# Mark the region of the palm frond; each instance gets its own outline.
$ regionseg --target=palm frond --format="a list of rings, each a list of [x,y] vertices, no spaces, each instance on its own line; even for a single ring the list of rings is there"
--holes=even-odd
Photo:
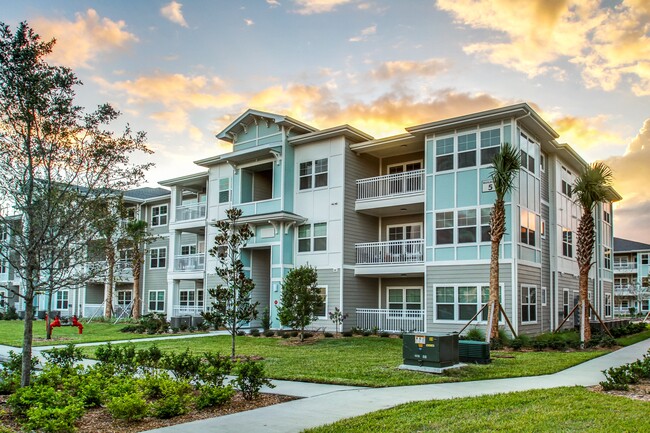
[[[610,167],[601,162],[595,162],[584,169],[582,173],[576,178],[573,189],[573,195],[578,203],[585,210],[591,211],[596,204],[607,200],[609,193],[609,189],[613,180],[613,173]]]
[[[495,156],[492,163],[492,171],[490,175],[493,182],[495,191],[498,199],[502,200],[506,194],[514,189],[516,176],[521,166],[520,152],[509,143],[503,143],[499,151]]]

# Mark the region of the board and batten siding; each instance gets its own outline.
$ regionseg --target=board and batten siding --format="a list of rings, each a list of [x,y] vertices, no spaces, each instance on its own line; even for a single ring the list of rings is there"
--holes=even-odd
[[[362,214],[355,211],[355,205],[357,198],[357,180],[377,176],[379,168],[379,161],[374,157],[367,155],[358,155],[351,151],[346,143],[344,152],[345,158],[345,165],[344,174],[345,178],[344,187],[343,230],[343,261],[345,265],[356,265],[356,243],[373,242],[377,240],[378,230],[378,218],[371,216]]]
[[[264,309],[271,311],[270,299],[271,283],[271,267],[270,269],[271,252],[271,248],[258,248],[250,250],[251,254],[251,267],[250,276],[254,283],[255,287],[251,295],[252,302],[259,302],[258,311],[258,319],[251,322],[251,327],[256,327],[261,326],[261,319]]]
[[[348,317],[343,324],[343,328],[346,329],[356,326],[356,308],[379,308],[378,301],[378,284],[376,278],[363,278],[354,276],[354,270],[350,269],[344,269],[342,294],[343,302],[343,313],[348,314]]]
[[[479,284],[489,286],[489,280],[490,264],[461,264],[459,265],[428,266],[426,272],[425,309],[427,332],[457,332],[465,325],[467,321],[434,321],[435,313],[435,301],[434,288],[438,286],[458,286]],[[512,290],[511,263],[500,263],[499,274],[499,279],[503,292],[502,304],[509,317],[512,318]],[[485,324],[479,324],[478,328],[484,328]]]

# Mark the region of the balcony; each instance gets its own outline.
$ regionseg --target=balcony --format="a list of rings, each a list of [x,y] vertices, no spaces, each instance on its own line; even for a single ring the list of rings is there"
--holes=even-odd
[[[181,222],[202,219],[206,218],[207,204],[205,203],[193,203],[191,204],[187,204],[176,207],[176,222]]]
[[[638,292],[637,288],[633,285],[615,285],[614,288],[615,296],[635,296],[639,293]]]
[[[411,239],[409,240],[403,240],[365,243],[356,244],[356,262],[355,275],[380,275],[387,276],[390,274],[402,275],[410,273],[417,275],[421,274],[424,270],[424,239]]]
[[[179,272],[202,272],[205,268],[205,253],[197,253],[199,254],[176,255],[174,259],[174,271]]]
[[[114,277],[117,282],[133,282],[132,261],[129,259],[120,259],[115,262],[114,271]],[[91,275],[91,281],[98,282],[105,282],[108,270],[108,266],[106,261],[95,261],[88,264],[88,271]]]
[[[201,316],[201,313],[208,310],[204,306],[200,305],[179,305],[177,304],[173,306],[173,312],[172,317],[187,316],[194,316],[196,317]]]
[[[424,194],[424,169],[357,180],[357,198],[355,207],[357,211],[376,216],[386,216],[398,213],[404,209],[412,213],[423,212]]]
[[[618,274],[633,273],[637,273],[637,269],[638,267],[636,262],[615,262],[613,265],[614,273]]]
[[[356,309],[357,327],[370,330],[375,329],[382,331],[393,332],[424,332],[425,314],[425,310],[403,310],[381,309]]]

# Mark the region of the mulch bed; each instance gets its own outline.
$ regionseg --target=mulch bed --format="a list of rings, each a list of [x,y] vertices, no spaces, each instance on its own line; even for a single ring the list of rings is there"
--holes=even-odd
[[[105,408],[89,409],[77,424],[79,433],[134,433],[183,423],[226,415],[295,400],[296,398],[288,396],[271,394],[262,394],[255,400],[246,402],[241,393],[237,393],[229,404],[219,407],[206,409],[199,411],[194,411],[187,414],[169,419],[160,419],[148,417],[140,421],[134,422],[113,421],[111,416]],[[0,426],[5,426],[16,432],[21,432],[20,427],[11,416],[10,411],[6,405],[7,396],[0,396]]]
[[[642,380],[637,384],[629,385],[629,390],[625,391],[611,390],[613,391],[606,391],[599,385],[588,388],[595,392],[626,397],[632,399],[650,402],[650,380]]]

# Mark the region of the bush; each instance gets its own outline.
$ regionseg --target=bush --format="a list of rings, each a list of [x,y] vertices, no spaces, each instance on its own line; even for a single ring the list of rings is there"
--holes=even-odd
[[[188,348],[184,352],[180,353],[171,352],[164,355],[161,362],[161,367],[170,370],[174,375],[178,379],[192,380],[196,379],[201,367],[201,356],[193,355]]]
[[[154,342],[154,344],[148,348],[139,350],[136,354],[136,361],[139,365],[154,368],[158,367],[163,357],[163,353]]]
[[[271,337],[275,336],[275,332],[271,330],[266,330],[263,335],[266,337]]]
[[[254,400],[259,394],[260,389],[264,386],[271,388],[275,387],[265,375],[264,367],[263,364],[248,359],[239,365],[237,376],[233,382],[239,389],[242,393],[245,400]]]
[[[246,332],[242,330],[238,330],[240,331],[237,331],[237,336],[245,336],[246,334]]]
[[[260,336],[260,332],[259,329],[255,328],[254,328],[250,330],[250,335],[255,337],[259,337]]]
[[[197,409],[203,409],[209,407],[221,406],[229,402],[232,398],[235,392],[233,388],[229,385],[224,387],[208,385],[199,386],[199,395],[196,404]]]
[[[324,337],[327,338],[332,338],[335,336],[332,333],[328,332],[324,332]]]
[[[362,335],[366,337],[372,335],[372,331],[368,330],[364,330],[366,331],[363,331]]]
[[[299,331],[294,331],[296,330],[290,332],[292,338],[293,337],[298,337],[299,333]]]
[[[4,320],[18,320],[19,318],[15,307],[11,306],[10,306],[4,314],[2,318]]]
[[[167,419],[188,413],[190,409],[191,396],[184,394],[170,394],[152,403],[150,409],[152,417],[153,416],[160,419]]]
[[[59,397],[61,397],[61,401],[69,399],[69,395],[58,392],[52,387],[45,385],[33,385],[26,387],[18,388],[14,394],[7,399],[7,405],[13,410],[13,415],[19,418],[23,418],[27,416],[27,412],[30,408],[44,405],[60,405]]]
[[[530,347],[531,343],[530,338],[526,335],[520,335],[510,341],[509,345],[512,349],[517,350],[519,350],[526,347]]]
[[[75,364],[83,359],[83,354],[80,348],[78,348],[72,343],[71,343],[62,348],[53,348],[43,352],[43,354],[48,362],[55,364],[65,369],[71,369]]]
[[[344,331],[343,333],[342,331],[342,336],[345,337],[352,337],[353,335],[354,334],[350,331]]]
[[[476,328],[473,328],[469,330],[465,336],[466,340],[477,341],[485,341],[485,336],[484,332],[480,329]]]
[[[268,308],[265,308],[262,313],[261,320],[261,325],[265,332],[266,331],[270,330],[271,326],[271,320],[270,313]]]
[[[391,334],[388,332],[381,332],[380,335],[380,337],[385,338],[389,338]]]
[[[230,374],[233,368],[233,362],[229,356],[221,356],[219,353],[215,354],[206,352],[204,355],[205,362],[202,362],[199,371],[198,379],[204,384],[221,387],[227,375]]]
[[[107,409],[113,418],[128,421],[135,421],[140,420],[147,416],[148,409],[146,400],[144,398],[140,393],[130,393],[112,398],[107,405]]]
[[[311,338],[315,335],[313,333],[309,332],[304,332],[303,334],[303,338]]]
[[[27,410],[27,418],[23,425],[26,431],[36,431],[50,433],[71,433],[76,431],[75,423],[85,412],[82,403],[77,401],[61,407],[55,406],[39,406],[33,407]]]
[[[287,332],[283,332],[281,335],[281,338],[286,339],[290,338],[291,334]]]

